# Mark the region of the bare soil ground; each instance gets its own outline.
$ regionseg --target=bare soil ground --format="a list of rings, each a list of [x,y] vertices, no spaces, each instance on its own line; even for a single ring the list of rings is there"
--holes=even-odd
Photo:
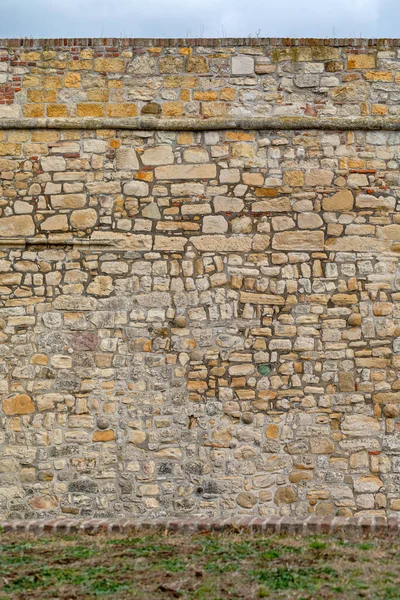
[[[348,541],[322,536],[302,538],[253,535],[249,533],[209,533],[190,536],[178,534],[154,534],[146,536],[88,536],[40,537],[0,535],[0,600],[66,600],[108,598],[126,600],[169,600],[173,598],[200,600],[248,600],[263,598],[292,600],[331,599],[400,599],[400,542],[387,540]]]

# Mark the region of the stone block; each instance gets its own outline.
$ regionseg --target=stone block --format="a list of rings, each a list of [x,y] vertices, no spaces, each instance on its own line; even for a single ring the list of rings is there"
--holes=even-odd
[[[35,226],[31,215],[18,215],[18,216],[2,217],[0,219],[0,237],[6,238],[9,237],[13,237],[32,236],[35,232]]]
[[[278,250],[311,251],[324,250],[324,233],[321,231],[308,231],[304,230],[302,231],[288,231],[275,233],[272,240],[272,248]]]
[[[157,180],[185,180],[208,179],[212,179],[216,177],[216,164],[204,164],[186,165],[180,164],[182,165],[164,166],[160,166],[155,169],[155,175]]]
[[[232,57],[232,75],[249,75],[254,74],[254,58],[249,56],[236,56]]]

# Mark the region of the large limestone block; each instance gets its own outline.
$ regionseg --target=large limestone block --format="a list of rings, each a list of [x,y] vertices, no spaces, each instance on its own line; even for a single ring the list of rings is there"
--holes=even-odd
[[[160,166],[155,169],[155,175],[157,180],[181,180],[204,179],[212,179],[216,177],[216,164],[196,164],[188,165],[180,164],[182,165]]]
[[[71,215],[70,222],[71,220],[71,225],[74,229],[83,230],[94,227],[97,221],[97,214],[94,209],[88,208],[90,209],[79,210],[73,211]]]
[[[228,228],[228,224],[223,216],[205,216],[203,220],[203,225],[202,229],[204,233],[210,233],[208,234],[219,233],[225,233]]]
[[[349,252],[382,252],[390,249],[390,242],[387,240],[364,236],[352,236],[348,236],[329,238],[326,241],[325,246],[327,250]]]
[[[367,82],[360,80],[356,80],[339,87],[333,88],[332,91],[332,97],[334,101],[353,103],[354,102],[361,102],[367,100],[369,96],[370,92],[370,86]]]
[[[64,194],[62,195],[51,196],[51,202],[52,208],[57,209],[70,209],[81,208],[85,206],[86,202],[86,194]]]
[[[251,209],[253,213],[262,212],[287,212],[291,210],[290,199],[287,197],[279,197],[277,198],[273,198],[267,199],[253,203]]]
[[[352,192],[349,190],[343,190],[339,192],[328,198],[324,198],[323,203],[323,209],[327,211],[337,211],[339,212],[352,210],[354,203],[354,198]]]
[[[60,156],[50,156],[46,157],[41,157],[41,166],[44,171],[64,171],[66,168],[66,161],[64,157]]]
[[[220,252],[248,252],[251,250],[252,238],[250,237],[232,236],[228,237],[223,235],[203,235],[196,237],[191,237],[190,241],[197,250],[207,252],[211,251]]]
[[[324,250],[324,235],[323,231],[313,231],[303,230],[301,231],[288,231],[276,233],[273,237],[272,245],[273,249],[281,250],[310,251]]]
[[[400,241],[400,225],[396,224],[386,226],[382,227],[382,230],[383,238],[395,241]]]
[[[152,148],[150,148],[144,151],[141,157],[141,159],[144,165],[149,166],[168,165],[173,164],[174,160],[174,155],[172,149],[170,145],[162,145]]]
[[[352,294],[338,293],[339,294],[334,294],[332,297],[332,302],[337,306],[341,306],[354,305],[358,303],[358,298],[356,294]]]
[[[243,75],[254,74],[254,58],[247,56],[234,56],[232,59],[232,75]]]
[[[373,401],[379,404],[400,404],[400,392],[381,392],[373,395]]]
[[[326,169],[313,169],[305,174],[305,182],[306,186],[318,187],[325,186],[330,186],[332,182],[334,174],[333,171]]]
[[[68,223],[66,215],[55,215],[48,218],[42,222],[40,228],[44,231],[68,231]]]
[[[114,289],[112,277],[108,276],[96,276],[93,280],[88,286],[87,291],[90,294],[98,296],[108,296]]]
[[[396,201],[393,196],[383,197],[384,196],[377,197],[367,194],[360,194],[356,199],[356,207],[363,209],[372,209],[377,210],[392,211],[395,209]]]
[[[119,193],[121,190],[121,185],[120,181],[96,181],[92,182],[88,182],[86,185],[88,192],[92,194],[110,194]]]
[[[317,213],[309,212],[310,213],[304,212],[306,213],[300,213],[298,217],[298,225],[300,229],[315,229],[319,228],[324,224],[322,219]]]
[[[204,184],[200,183],[195,183],[187,182],[189,183],[173,184],[171,186],[171,192],[172,196],[184,197],[186,196],[190,197],[195,196],[195,197],[199,196],[203,196],[205,193],[205,188]]]
[[[215,212],[226,212],[237,213],[242,211],[244,207],[244,201],[238,198],[233,198],[220,196],[216,196],[213,202]]]
[[[285,302],[283,297],[277,295],[258,293],[240,291],[240,302],[244,303],[260,305],[283,305]]]
[[[139,170],[139,164],[136,152],[134,148],[123,148],[123,147],[116,150],[116,165],[118,170]]]
[[[97,305],[97,300],[93,298],[85,297],[81,296],[65,295],[61,295],[54,299],[52,305],[53,309],[57,310],[78,311],[92,311],[96,309]]]
[[[175,237],[164,236],[158,235],[160,236],[155,236],[154,241],[154,250],[172,251],[176,252],[180,252],[184,250],[188,240],[184,237],[179,237],[175,236]]]
[[[354,491],[360,493],[374,493],[378,492],[383,485],[383,481],[379,477],[375,475],[363,475],[358,478],[354,478]]]
[[[13,216],[4,218],[0,218],[0,237],[6,237],[29,236],[33,235],[35,232],[35,226],[31,215],[20,215],[18,216]]]
[[[142,197],[148,196],[149,192],[149,187],[147,183],[142,181],[136,180],[132,180],[134,181],[129,182],[124,185],[124,194],[131,196]]]
[[[372,417],[360,414],[353,415],[346,415],[341,423],[341,432],[351,437],[362,437],[377,436],[380,431],[380,425],[378,421]]]
[[[135,234],[121,233],[106,231],[108,232],[100,231],[94,231],[91,236],[90,240],[95,243],[101,243],[107,241],[110,245],[110,251],[114,247],[122,250],[147,251],[152,249],[152,236],[144,234]]]

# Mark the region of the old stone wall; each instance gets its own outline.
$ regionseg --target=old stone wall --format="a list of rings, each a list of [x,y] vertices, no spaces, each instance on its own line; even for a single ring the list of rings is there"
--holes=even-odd
[[[0,517],[63,515],[85,516],[156,515],[385,515],[400,510],[400,228],[398,86],[400,82],[400,52],[395,41],[312,42],[254,41],[184,43],[123,41],[61,41],[2,44],[5,101],[0,107]],[[231,124],[230,117],[270,115],[315,117],[315,127],[300,119],[297,127],[242,129],[244,121]],[[164,124],[169,116],[182,116],[180,131]],[[140,113],[154,116],[142,130],[134,119]],[[218,129],[203,123],[206,116],[221,118]],[[342,130],[332,130],[333,116],[344,117]],[[373,132],[373,114],[382,116],[381,129]],[[364,125],[352,117],[371,117]]]
[[[202,118],[236,116],[296,115],[325,116],[399,116],[400,62],[400,40],[271,40],[257,39],[235,40],[150,40],[98,39],[92,40],[0,40],[0,117],[50,118],[95,117],[123,118],[137,116]]]

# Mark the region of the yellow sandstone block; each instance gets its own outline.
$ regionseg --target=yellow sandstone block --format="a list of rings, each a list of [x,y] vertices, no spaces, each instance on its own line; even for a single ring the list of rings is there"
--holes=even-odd
[[[91,89],[93,90],[88,90],[87,95],[89,101],[92,102],[108,102],[110,93],[109,90],[105,89]]]
[[[32,75],[25,75],[23,79],[22,86],[22,87],[27,88],[35,87],[39,85],[39,77]]]
[[[27,62],[35,61],[39,61],[41,58],[41,52],[35,51],[31,51],[33,52],[22,52],[20,57],[22,62],[23,61],[29,61]]]
[[[81,60],[77,59],[79,60],[75,60],[69,61],[68,65],[69,71],[73,71],[90,70],[92,69],[92,60],[87,59]]]
[[[50,61],[55,59],[57,55],[56,51],[44,50],[42,54],[42,60],[45,61]]]
[[[68,109],[66,105],[58,104],[47,105],[47,116],[50,117],[67,117],[68,115]]]
[[[221,91],[220,99],[223,100],[230,101],[235,99],[236,95],[236,90],[235,90],[232,88],[223,88]]]
[[[13,130],[15,131],[9,131],[7,137],[7,141],[10,142],[26,142],[30,139],[30,135],[29,131]],[[45,152],[47,153],[46,149]]]
[[[115,439],[115,435],[113,430],[108,430],[104,431],[95,431],[93,435],[93,441],[96,442],[105,442],[112,441]]]
[[[371,109],[371,113],[377,115],[382,115],[382,116],[387,114],[387,107],[384,105],[377,104],[373,104]]]
[[[253,141],[255,137],[255,134],[253,133],[244,132],[240,131],[227,131],[225,134],[225,140],[228,141]]]
[[[188,58],[186,68],[187,72],[206,73],[208,72],[208,65],[205,57],[193,55]]]
[[[275,424],[270,424],[267,426],[266,433],[266,437],[270,439],[277,439],[279,436],[279,427]]]
[[[62,77],[60,76],[55,76],[51,75],[53,76],[42,76],[41,79],[41,86],[46,89],[61,89],[63,86],[62,81]]]
[[[137,115],[137,108],[136,104],[132,104],[126,103],[128,104],[111,104],[107,105],[107,115],[110,117],[133,117]]]
[[[199,86],[199,78],[192,76],[181,76],[178,75],[174,76],[168,76],[164,78],[164,87],[169,88],[195,88]]]
[[[23,107],[23,115],[26,117],[43,117],[44,115],[44,105],[42,104],[25,104]]]
[[[210,101],[214,101],[218,100],[218,92],[212,91],[200,92],[202,91],[196,91],[193,96],[194,100],[202,101],[206,101],[206,102]]]
[[[56,90],[28,90],[28,101],[37,103],[38,102],[56,102]]]
[[[191,98],[190,95],[190,91],[191,90],[183,89],[180,94],[180,99],[183,101],[189,102]]]
[[[41,130],[33,130],[32,133],[32,142],[55,142],[59,140],[59,132],[57,131]]]
[[[74,73],[68,72],[70,73],[66,73],[64,80],[64,84],[66,88],[79,88],[81,84],[81,74],[79,73]]]
[[[95,52],[91,49],[86,48],[86,49],[81,50],[80,54],[80,58],[83,59],[89,59],[93,58],[94,53]]]
[[[124,83],[123,81],[115,80],[111,80],[107,82],[107,84],[108,88],[113,89],[117,89],[122,88],[124,87]]]
[[[49,360],[48,356],[44,354],[36,354],[31,357],[30,362],[31,364],[40,365],[47,365]]]
[[[87,103],[77,104],[77,117],[99,117],[104,116],[104,107],[100,104]]]
[[[118,58],[97,58],[94,62],[94,71],[101,72],[109,72],[114,73],[123,72],[124,70],[125,60]]]
[[[162,107],[162,111],[163,115],[168,116],[182,116],[184,113],[183,107],[183,103],[181,102],[168,101],[163,103]]]
[[[364,74],[364,78],[368,81],[373,81],[392,82],[393,78],[393,73],[389,71],[368,71],[368,72]]]
[[[181,145],[193,144],[194,140],[193,133],[191,132],[183,132],[177,135],[177,143]]]
[[[291,187],[302,187],[304,184],[304,174],[302,171],[296,170],[292,170],[294,171],[286,171],[283,176],[283,178],[285,185],[287,185]]]
[[[348,69],[371,69],[375,68],[376,64],[376,57],[373,55],[360,54],[358,55],[348,55]]]

